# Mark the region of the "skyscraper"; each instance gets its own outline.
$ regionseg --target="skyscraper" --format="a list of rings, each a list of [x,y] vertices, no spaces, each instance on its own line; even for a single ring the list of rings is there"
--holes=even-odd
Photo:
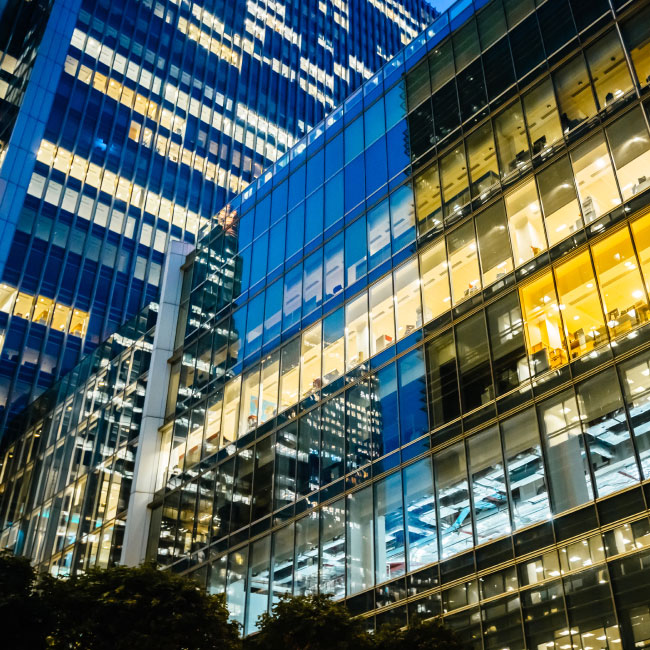
[[[234,196],[422,28],[433,14],[424,0],[270,1],[178,0],[57,0],[39,3],[6,2],[0,37],[0,161],[0,221],[3,230],[0,251],[0,405],[15,413],[157,295],[164,255],[170,240],[195,241],[198,230],[209,223],[228,198]]]

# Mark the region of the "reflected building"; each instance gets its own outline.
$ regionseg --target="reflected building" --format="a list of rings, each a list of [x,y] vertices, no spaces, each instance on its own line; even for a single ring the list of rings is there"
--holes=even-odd
[[[415,617],[441,617],[470,648],[635,648],[650,644],[650,612],[646,591],[650,553],[650,183],[650,78],[650,6],[649,2],[460,0],[227,206],[231,219],[206,230],[191,253],[165,276],[159,310],[177,304],[176,330],[165,335],[157,319],[148,375],[128,506],[119,561],[131,563],[154,557],[167,570],[190,574],[211,593],[224,593],[232,617],[253,633],[258,617],[284,594],[331,593],[374,628],[392,620],[404,626]],[[29,555],[31,513],[51,503],[30,496],[47,474],[41,465],[54,448],[45,417],[34,409],[7,452],[2,481],[2,543]],[[71,570],[65,554],[80,552],[67,520],[60,526],[60,547],[38,565],[56,573]],[[168,386],[166,403],[154,408],[152,381]],[[51,495],[73,494],[81,473]]]
[[[12,0],[3,4],[0,37],[0,157],[2,245],[0,252],[0,426],[145,306],[158,298],[164,254],[172,240],[195,242],[200,228],[211,225],[222,206],[245,187],[431,21],[433,12],[424,0],[352,0],[344,2],[237,0],[166,0],[160,1],[55,0],[26,3]]]

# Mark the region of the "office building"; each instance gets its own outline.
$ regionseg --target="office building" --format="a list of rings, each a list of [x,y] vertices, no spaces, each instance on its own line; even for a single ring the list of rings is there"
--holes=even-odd
[[[284,594],[331,593],[373,626],[439,615],[472,649],[633,648],[650,644],[650,608],[646,591],[650,553],[650,129],[650,3],[644,0],[459,1],[251,185],[226,205],[185,260],[180,249],[165,271],[160,308],[178,312],[175,333],[159,315],[151,351],[151,367],[169,358],[169,391],[156,412],[151,382],[162,374],[150,370],[135,458],[128,509],[113,512],[126,521],[121,562],[155,558],[165,569],[189,574],[213,593],[225,593],[231,615],[251,634],[258,615]],[[41,462],[60,445],[98,449],[98,439],[78,437],[43,446],[62,398],[28,418],[3,467],[2,542],[30,555],[36,516],[64,496],[63,486],[47,503],[32,499]],[[54,535],[65,538],[56,554],[38,561],[55,573],[75,566],[74,553],[86,558],[69,508],[61,508]]]
[[[219,209],[397,51],[422,30],[433,13],[424,0],[274,1],[106,0],[44,0],[36,3],[6,2],[0,33],[0,167],[2,243],[0,250],[0,430],[6,421],[158,295],[163,256],[171,239],[193,242],[200,227],[210,223]]]

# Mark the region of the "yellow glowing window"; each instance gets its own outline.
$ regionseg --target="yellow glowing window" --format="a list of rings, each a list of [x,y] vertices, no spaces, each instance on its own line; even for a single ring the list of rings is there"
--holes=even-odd
[[[107,92],[108,96],[117,101],[120,101],[121,93],[121,84],[118,84],[115,80],[111,79],[108,83],[108,88]]]
[[[133,140],[138,141],[140,136],[141,125],[134,121],[132,121],[129,130],[129,137]]]
[[[18,291],[15,288],[3,283],[0,286],[0,312],[10,313],[13,306],[13,301]]]
[[[115,191],[117,180],[116,175],[112,172],[108,170],[104,170],[104,172],[101,186],[101,190],[102,190],[112,195]]]
[[[46,164],[47,165],[51,165],[54,159],[55,153],[55,148],[53,144],[45,140],[43,140],[40,145],[39,149],[37,153],[37,160]]]
[[[36,301],[33,317],[32,321],[45,325],[49,324],[48,323],[54,307],[54,303],[51,299],[41,296],[39,296]]]
[[[117,189],[116,196],[120,199],[124,201],[128,201],[130,196],[131,190],[131,185],[125,178],[120,178],[117,185]]]
[[[93,75],[92,83],[93,87],[101,92],[105,92],[107,86],[108,80],[106,76],[98,72]]]
[[[63,305],[57,304],[55,307],[51,325],[52,328],[58,331],[66,331],[67,324],[71,309],[68,307]]]
[[[645,281],[646,289],[650,290],[650,215],[647,215],[631,223],[631,227],[635,244],[640,261],[641,268]]]
[[[19,292],[15,302],[14,311],[14,315],[22,318],[29,319],[31,315],[32,308],[34,301],[34,297],[28,294],[21,292]]]
[[[102,168],[97,165],[89,162],[86,182],[87,182],[94,187],[98,188],[100,187],[101,169]]]
[[[135,105],[134,107],[137,112],[144,115],[146,114],[147,102],[146,98],[139,94],[136,94],[135,101]]]
[[[322,360],[321,349],[322,325],[320,322],[302,333],[301,352],[301,399],[320,389],[321,385],[321,366]]]
[[[56,156],[54,160],[54,168],[65,173],[67,173],[70,167],[72,160],[72,153],[64,149],[59,148],[57,152]]]
[[[228,444],[236,439],[241,385],[241,375],[231,381],[225,386],[224,393],[223,420],[222,427],[223,443]]]
[[[78,79],[84,83],[89,84],[91,80],[92,76],[92,70],[85,65],[81,65],[79,69]]]
[[[88,319],[88,313],[84,312],[80,310],[74,309],[70,324],[69,333],[74,336],[83,337],[86,331]]]
[[[88,162],[84,159],[79,156],[74,156],[70,172],[71,176],[79,180],[83,181],[85,178],[88,166]]]

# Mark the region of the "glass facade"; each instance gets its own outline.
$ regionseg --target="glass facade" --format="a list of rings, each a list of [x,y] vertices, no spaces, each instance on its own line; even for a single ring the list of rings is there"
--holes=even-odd
[[[3,243],[0,252],[0,280],[4,294],[0,316],[0,401],[2,424],[158,295],[164,254],[172,240],[194,241],[201,226],[213,224],[220,207],[253,180],[426,25],[433,13],[424,0],[354,0],[348,3],[249,0],[159,1],[58,0],[51,3],[5,3],[0,34],[0,131],[3,195],[0,211]],[[48,301],[49,310],[33,308],[28,299]]]
[[[148,551],[165,569],[189,574],[212,593],[225,593],[231,616],[252,633],[258,616],[285,594],[331,593],[372,626],[440,615],[471,649],[629,648],[650,644],[650,612],[646,590],[650,552],[650,429],[647,403],[650,369],[650,174],[649,83],[650,4],[642,0],[459,1],[219,213],[217,226],[204,229],[185,266],[164,423],[161,428]]]

